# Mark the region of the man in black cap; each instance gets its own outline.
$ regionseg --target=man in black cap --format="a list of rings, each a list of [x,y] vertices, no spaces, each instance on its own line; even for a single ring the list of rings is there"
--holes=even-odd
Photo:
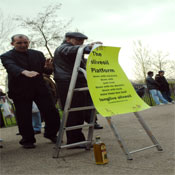
[[[58,91],[63,109],[64,109],[65,102],[67,97],[68,90],[74,66],[74,64],[79,47],[83,44],[85,39],[88,39],[88,37],[81,33],[77,32],[69,32],[65,34],[65,39],[61,45],[55,50],[54,57],[54,78],[57,85]],[[67,126],[71,126],[80,125],[84,123],[86,117],[86,120],[90,114],[90,112],[86,111],[76,111],[78,112],[73,112],[69,113],[68,121],[67,122]],[[91,105],[92,103],[90,96],[88,92],[75,92],[73,98],[72,103],[72,107],[77,107]],[[82,134],[82,129],[75,129],[77,130],[68,131],[66,132],[67,136],[67,144],[75,143],[77,142],[84,141],[85,139],[83,132]],[[87,86],[86,78],[85,80],[83,73],[80,72],[77,79],[76,88],[85,87]],[[89,54],[94,44],[103,44],[100,42],[95,42],[86,46],[84,50],[84,53]],[[82,57],[81,65],[79,65],[83,68],[85,68],[85,61]],[[77,148],[85,148],[81,146]]]

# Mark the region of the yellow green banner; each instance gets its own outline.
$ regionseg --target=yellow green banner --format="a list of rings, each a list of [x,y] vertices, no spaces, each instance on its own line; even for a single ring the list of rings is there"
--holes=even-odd
[[[117,47],[99,46],[91,52],[88,58],[86,67],[87,73],[87,80],[89,91],[95,107],[100,114],[105,117],[113,116],[119,114],[134,112],[136,112],[150,108],[137,94],[135,90],[120,66],[118,62],[118,55],[121,48]]]

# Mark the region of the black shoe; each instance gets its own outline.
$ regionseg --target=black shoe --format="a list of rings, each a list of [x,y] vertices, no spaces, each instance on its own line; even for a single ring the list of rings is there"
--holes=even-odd
[[[54,143],[58,142],[57,141],[57,136],[47,137],[49,136],[43,136],[46,138],[50,140]]]
[[[40,131],[34,131],[34,134],[40,134],[42,132]]]
[[[22,138],[19,142],[19,144],[24,145],[30,144],[30,145],[35,143],[36,142],[35,138],[32,140],[26,140]]]
[[[101,126],[97,123],[95,123],[94,128],[95,129],[103,129],[103,126]]]
[[[16,135],[22,135],[20,133],[16,133]]]
[[[32,149],[36,147],[33,143],[25,143],[24,145],[23,143],[23,148],[28,149]]]

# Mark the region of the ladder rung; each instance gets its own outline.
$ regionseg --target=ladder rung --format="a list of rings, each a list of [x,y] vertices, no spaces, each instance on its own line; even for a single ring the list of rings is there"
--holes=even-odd
[[[73,90],[75,91],[86,91],[90,89],[88,87],[84,87],[82,88],[77,88]]]
[[[85,145],[86,143],[86,145],[91,143],[91,141],[81,141],[83,142],[79,142],[71,144],[64,145],[60,146],[61,150],[63,148],[68,148],[80,145]]]
[[[136,150],[129,152],[131,154],[141,151],[152,148],[158,146],[157,144],[155,145],[153,145],[146,147]]]
[[[73,130],[85,127],[90,127],[95,125],[93,124],[82,124],[84,125],[79,125],[68,127],[63,128],[67,131],[72,130]]]
[[[93,106],[86,106],[84,107],[71,108],[67,110],[70,112],[77,111],[87,110],[94,109],[96,108]]]

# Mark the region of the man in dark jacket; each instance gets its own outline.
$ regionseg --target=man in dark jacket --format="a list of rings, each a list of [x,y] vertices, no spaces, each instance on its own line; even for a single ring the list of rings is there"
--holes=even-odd
[[[49,72],[49,69],[45,65],[46,60],[42,52],[30,49],[28,49],[29,45],[29,40],[27,36],[20,34],[12,36],[12,40],[11,44],[15,48],[5,53],[0,56],[3,65],[6,69],[8,74],[8,83],[9,93],[8,91],[9,98],[13,99],[14,105],[15,105],[17,121],[20,133],[22,137],[21,141],[19,143],[25,148],[33,148],[35,147],[34,143],[36,142],[34,135],[34,131],[32,125],[32,102],[34,101],[37,105],[43,117],[46,124],[44,136],[49,139],[53,142],[56,142],[56,135],[59,129],[60,121],[59,114],[54,105],[50,94],[43,78],[43,73]]]
[[[169,85],[165,77],[164,76],[164,71],[162,70],[161,69],[155,77],[155,81],[161,86],[159,86],[159,90],[160,90],[163,96],[167,101],[172,102],[173,101],[170,96],[171,96],[170,89],[169,90]]]
[[[63,109],[66,101],[69,86],[71,78],[75,60],[79,47],[83,44],[85,39],[88,37],[81,33],[77,32],[70,32],[65,34],[65,39],[61,45],[55,50],[54,57],[54,79],[57,85],[58,91]],[[67,126],[72,126],[84,124],[85,118],[89,117],[90,113],[87,111],[76,111],[78,112],[73,112],[69,113],[68,121],[67,122]],[[89,93],[87,92],[75,92],[73,98],[72,103],[72,107],[78,107],[90,105],[92,104]],[[67,144],[83,141],[85,140],[84,134],[82,133],[82,129],[75,129],[77,130],[68,131],[66,132],[67,136]],[[87,86],[86,80],[82,72],[80,72],[77,80],[76,87],[78,88]],[[93,43],[84,48],[84,53],[90,53],[90,51],[94,43]],[[83,58],[81,61],[81,67],[85,69],[85,61]]]
[[[153,77],[153,73],[154,72],[150,71],[146,74],[148,75],[146,79],[146,83],[149,91],[151,93],[152,97],[156,104],[157,105],[159,105],[163,103],[166,104],[168,104],[168,101],[164,99],[160,91],[159,90],[159,84],[151,77]],[[162,103],[160,101],[161,99]]]

